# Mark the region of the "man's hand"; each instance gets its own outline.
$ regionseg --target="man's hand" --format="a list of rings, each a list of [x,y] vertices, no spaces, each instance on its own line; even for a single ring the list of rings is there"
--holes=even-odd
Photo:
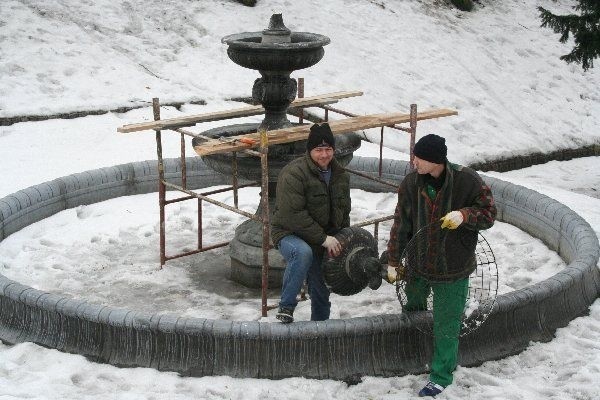
[[[441,227],[442,229],[446,228],[451,229],[455,229],[457,228],[463,223],[464,219],[462,213],[459,211],[451,211],[439,220],[443,221]]]
[[[405,267],[401,264],[400,264],[396,267],[395,267],[391,265],[387,265],[387,270],[385,275],[384,278],[388,283],[392,284],[396,282],[396,281],[403,280],[405,277]]]
[[[322,246],[326,248],[328,253],[330,257],[335,257],[339,255],[341,253],[342,247],[338,240],[335,237],[331,236],[326,236],[325,240],[322,244]]]

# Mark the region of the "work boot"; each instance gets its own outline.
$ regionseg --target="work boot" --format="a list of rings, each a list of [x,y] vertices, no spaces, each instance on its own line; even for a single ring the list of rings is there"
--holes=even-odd
[[[421,389],[418,393],[419,397],[434,397],[442,392],[445,388],[442,386],[435,383],[431,381],[429,381],[426,385],[426,386]]]
[[[293,314],[294,310],[292,309],[287,308],[283,307],[280,307],[276,317],[281,323],[286,324],[291,323],[294,321]]]

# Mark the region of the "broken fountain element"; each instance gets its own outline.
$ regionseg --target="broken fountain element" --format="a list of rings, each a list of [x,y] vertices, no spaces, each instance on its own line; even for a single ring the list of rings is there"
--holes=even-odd
[[[262,77],[255,80],[252,90],[252,98],[261,104],[265,110],[265,117],[261,123],[236,124],[215,128],[201,133],[204,137],[223,138],[264,130],[272,130],[290,127],[298,124],[290,122],[287,117],[287,110],[297,93],[297,81],[289,76],[293,71],[310,67],[320,61],[324,54],[324,46],[330,43],[330,39],[323,35],[305,32],[292,32],[284,25],[281,13],[271,16],[268,28],[260,32],[247,32],[230,35],[222,38],[222,42],[228,45],[227,54],[232,61],[243,67],[259,71]],[[230,243],[231,275],[233,280],[249,287],[261,287],[262,254],[262,223],[252,220],[248,220],[237,227],[234,238]],[[306,153],[306,140],[291,143],[268,146],[268,186],[270,210],[273,210],[277,177],[282,167],[292,160]],[[239,152],[235,156],[237,160],[237,175],[248,180],[260,181],[262,172],[259,158]],[[360,147],[360,137],[354,133],[336,136],[336,158],[344,166],[350,162],[353,152]],[[285,266],[283,259],[277,250],[271,249],[269,253],[269,287],[273,288],[280,287]],[[224,174],[232,175],[232,153],[201,156],[209,167]],[[193,139],[194,146],[201,143],[201,139]],[[255,213],[262,216],[261,206]]]

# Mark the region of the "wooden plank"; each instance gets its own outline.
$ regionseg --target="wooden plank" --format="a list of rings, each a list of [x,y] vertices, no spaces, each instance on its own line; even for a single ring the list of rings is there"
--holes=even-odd
[[[198,114],[182,117],[158,120],[132,124],[128,124],[118,128],[117,131],[121,133],[127,133],[147,130],[170,129],[177,127],[192,126],[198,123],[263,114],[265,110],[261,105],[254,105],[235,109],[202,114]],[[363,92],[359,91],[343,91],[324,94],[315,96],[295,99],[290,105],[290,107],[306,107],[336,103],[340,99],[358,96],[362,96]]]
[[[334,134],[341,134],[359,130],[385,126],[389,126],[400,123],[406,123],[410,121],[410,114],[402,113],[387,113],[383,114],[376,114],[354,117],[341,120],[329,121],[329,124]],[[243,135],[227,137],[231,141],[225,142],[215,139],[208,141],[194,147],[195,152],[202,156],[206,155],[238,151],[258,147],[260,140],[260,133],[252,133]],[[292,142],[307,139],[311,124],[270,131],[267,133],[269,145]],[[435,109],[417,113],[417,121],[457,115],[457,111],[449,109]],[[249,144],[235,141],[243,138],[254,140],[255,144]]]

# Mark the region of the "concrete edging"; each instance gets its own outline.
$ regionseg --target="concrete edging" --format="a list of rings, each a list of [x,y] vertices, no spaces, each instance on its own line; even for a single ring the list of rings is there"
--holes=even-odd
[[[194,376],[219,375],[274,379],[295,376],[313,378],[354,380],[361,375],[392,376],[426,372],[432,350],[430,337],[421,333],[413,324],[432,322],[428,313],[409,323],[402,315],[385,315],[319,322],[300,322],[288,325],[270,323],[183,318],[170,314],[150,314],[98,305],[36,290],[0,275],[0,339],[8,343],[33,342],[62,351],[84,355],[93,360],[128,367],[149,367]],[[515,354],[525,349],[531,341],[550,341],[557,328],[565,326],[574,318],[586,313],[590,304],[600,295],[600,272],[597,267],[600,250],[597,236],[586,221],[564,205],[532,190],[492,178],[486,178],[494,193],[499,210],[499,219],[512,224],[542,240],[569,264],[565,270],[542,282],[498,297],[497,304],[484,326],[460,340],[460,365],[469,366]],[[155,192],[157,185],[156,160],[126,164],[79,173],[30,187],[0,199],[0,241],[16,231],[65,209],[127,195]],[[187,158],[188,186],[198,188],[227,183],[227,178],[209,170],[199,158]],[[408,171],[407,162],[384,160],[385,179],[399,181]],[[356,157],[349,167],[374,174],[379,164],[377,159]],[[387,191],[387,187],[353,175],[352,185],[366,190]],[[167,178],[177,181],[180,166],[177,160],[167,160],[165,167]]]

